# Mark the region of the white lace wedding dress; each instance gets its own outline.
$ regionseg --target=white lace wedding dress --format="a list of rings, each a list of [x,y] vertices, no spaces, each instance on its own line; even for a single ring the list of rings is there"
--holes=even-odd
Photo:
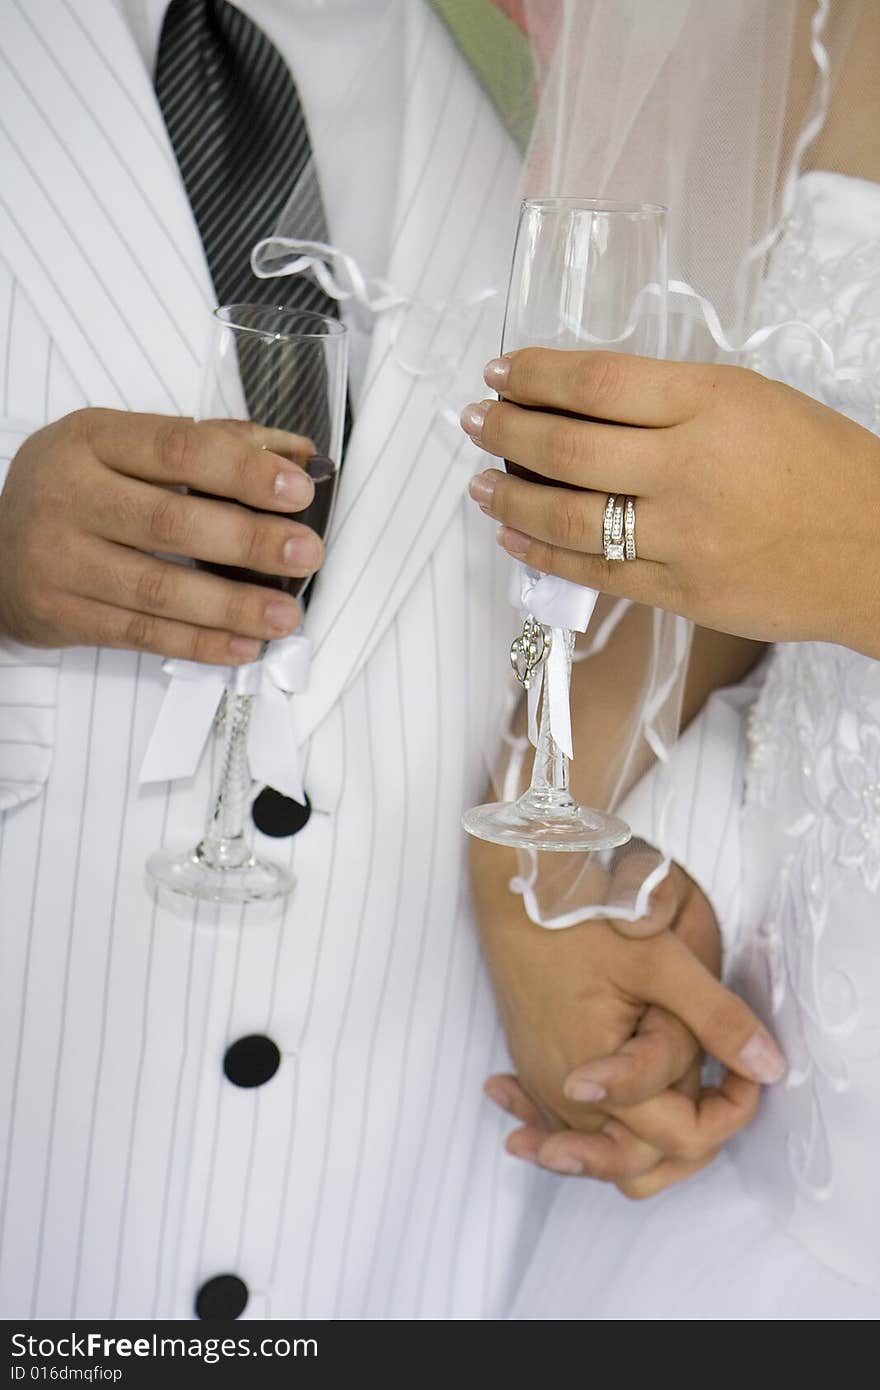
[[[728,961],[727,977],[770,1024],[786,1052],[790,1069],[784,1082],[765,1092],[759,1117],[707,1171],[647,1203],[631,1203],[608,1186],[579,1179],[561,1181],[541,1240],[515,1308],[514,1317],[558,1319],[872,1319],[880,1312],[880,663],[832,644],[781,644],[765,661],[748,688],[717,696],[681,743],[682,789],[700,815],[680,814],[678,856],[709,891],[721,915]],[[802,177],[790,226],[774,254],[759,304],[760,322],[808,321],[834,349],[834,371],[822,363],[806,334],[780,333],[767,342],[751,364],[808,392],[880,433],[880,186],[834,174],[814,173]]]

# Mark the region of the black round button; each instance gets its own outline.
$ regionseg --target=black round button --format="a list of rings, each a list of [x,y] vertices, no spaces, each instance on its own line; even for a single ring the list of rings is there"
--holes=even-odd
[[[292,836],[304,828],[311,816],[312,808],[308,795],[303,805],[267,786],[257,795],[252,808],[252,815],[255,825],[263,834],[278,838]]]
[[[247,1286],[239,1277],[231,1274],[223,1274],[214,1277],[205,1282],[195,1296],[195,1310],[197,1318],[204,1320],[233,1320],[238,1318],[244,1310],[248,1301],[249,1293]]]
[[[271,1039],[263,1035],[248,1035],[230,1045],[224,1056],[223,1069],[226,1076],[234,1085],[246,1088],[260,1086],[272,1078],[280,1067],[281,1057],[279,1049]]]

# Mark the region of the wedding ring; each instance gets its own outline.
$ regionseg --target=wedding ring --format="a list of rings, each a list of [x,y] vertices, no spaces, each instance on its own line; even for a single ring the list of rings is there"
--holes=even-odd
[[[624,539],[625,559],[629,561],[637,558],[635,535],[635,499],[628,495],[625,500],[624,511]]]
[[[606,561],[623,561],[626,557],[624,535],[625,527],[624,504],[618,501],[616,494],[608,494],[603,519],[603,550]]]

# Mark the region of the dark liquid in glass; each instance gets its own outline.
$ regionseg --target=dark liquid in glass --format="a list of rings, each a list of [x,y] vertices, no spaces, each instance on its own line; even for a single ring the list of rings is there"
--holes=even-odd
[[[293,514],[295,520],[310,528],[323,539],[326,534],[332,513],[338,474],[337,464],[325,456],[313,455],[303,467],[314,482],[314,498],[306,509]],[[311,576],[299,577],[269,574],[245,568],[197,561],[198,568],[228,579],[247,582],[280,590],[298,598],[309,583]],[[191,490],[192,495],[226,501],[211,494]],[[280,515],[266,509],[246,508],[261,514]]]
[[[508,459],[504,459],[505,470],[509,473],[526,481],[568,490],[582,491],[587,489],[581,489],[575,484],[552,478],[533,471]]]
[[[508,459],[504,459],[505,470],[509,473],[526,481],[571,490],[588,490],[580,488],[575,484],[561,481],[533,471]],[[559,410],[553,411],[537,406],[527,406],[518,404],[518,409],[529,410],[539,410],[543,413],[583,421],[606,424],[618,422],[603,421],[598,418],[579,415],[575,412]]]
[[[505,470],[515,476],[529,482],[559,487],[573,488],[574,485],[561,482],[542,474],[537,473],[507,459],[504,459]]]

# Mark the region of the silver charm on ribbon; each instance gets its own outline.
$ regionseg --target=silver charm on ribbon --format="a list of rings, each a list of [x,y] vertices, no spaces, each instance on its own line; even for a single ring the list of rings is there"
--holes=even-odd
[[[512,642],[510,650],[510,660],[514,675],[525,691],[529,691],[533,675],[539,669],[546,659],[552,646],[552,629],[539,623],[530,615],[525,618],[521,635]]]
[[[522,613],[524,621],[523,635],[511,646],[511,662],[521,663],[525,673],[528,651],[535,634],[529,620],[539,629],[549,630],[549,643],[535,653],[535,658],[528,672],[529,683],[517,675],[527,692],[530,742],[537,747],[540,701],[545,677],[547,684],[550,730],[555,743],[569,758],[573,757],[569,693],[570,675],[569,632],[586,632],[598,598],[598,592],[552,575],[545,575],[516,561],[511,574],[509,597],[511,604]]]

